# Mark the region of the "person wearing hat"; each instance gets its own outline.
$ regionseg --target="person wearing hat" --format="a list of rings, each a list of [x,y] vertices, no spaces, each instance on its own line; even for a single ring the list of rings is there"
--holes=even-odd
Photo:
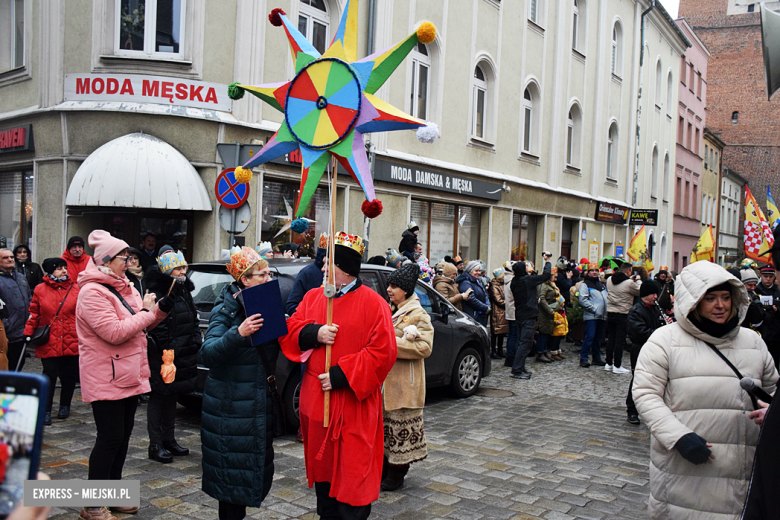
[[[15,260],[15,267],[18,272],[26,277],[31,291],[34,291],[35,287],[43,281],[44,273],[39,264],[32,262],[32,256],[31,251],[27,245],[23,244],[19,244],[13,249]]]
[[[448,301],[459,310],[463,311],[462,302],[470,298],[470,292],[460,292],[455,280],[458,275],[457,269],[453,263],[444,262],[442,268],[442,275],[437,274],[432,281],[433,288],[447,298]]]
[[[749,304],[747,313],[745,319],[742,324],[742,326],[753,330],[758,331],[765,318],[765,312],[759,296],[756,291],[759,280],[758,276],[752,268],[746,268],[739,271],[741,279],[748,293],[751,303]]]
[[[470,292],[470,297],[462,302],[464,312],[470,316],[481,325],[487,326],[487,322],[488,316],[491,310],[486,288],[481,280],[482,274],[481,262],[478,260],[472,260],[466,264],[463,274],[456,277],[455,281],[458,285],[458,290],[463,294]]]
[[[263,258],[252,247],[236,247],[230,250],[230,262],[225,267],[235,281],[225,286],[216,300],[210,317],[209,326],[201,348],[201,360],[209,370],[204,389],[201,423],[202,461],[202,488],[205,493],[218,501],[218,515],[221,520],[245,518],[247,507],[259,507],[270,491],[274,472],[273,429],[273,404],[267,377],[273,374],[280,349],[278,339],[253,346],[249,337],[263,327],[263,318],[260,314],[246,315],[242,292],[245,288],[259,286],[272,280],[271,270],[267,260]],[[262,355],[269,361],[267,367]]]
[[[659,294],[658,286],[653,283],[643,283],[640,288],[640,301],[633,305],[628,314],[628,335],[631,342],[631,349],[629,350],[632,376],[628,388],[626,401],[628,422],[635,425],[641,424],[632,394],[632,388],[634,377],[634,372],[641,348],[648,340],[655,330],[667,324],[667,319],[657,302]]]
[[[504,292],[504,268],[500,267],[493,271],[493,277],[489,282],[488,293],[491,304],[490,328],[491,332],[491,359],[502,359],[506,357],[503,351],[505,338],[509,331],[509,326],[506,317],[506,308]]]
[[[671,312],[673,308],[674,284],[671,275],[669,274],[667,266],[661,266],[654,279],[659,291],[658,303],[664,311]]]
[[[776,282],[776,272],[774,267],[769,264],[760,268],[760,276],[761,280],[756,287],[756,292],[763,302],[764,310],[764,318],[759,330],[762,338],[766,344],[777,366],[780,361],[780,312],[777,311],[780,304],[780,291]]]
[[[362,283],[359,277],[364,245],[361,237],[340,232],[335,236],[334,278],[327,281],[335,292],[332,301],[332,325],[328,326],[328,299],[322,290],[309,291],[299,305],[297,311],[287,322],[288,334],[279,339],[284,355],[293,362],[307,361],[307,368],[302,381],[299,413],[304,439],[304,458],[309,487],[315,487],[318,515],[323,518],[347,518],[364,519],[369,516],[372,502],[379,497],[384,447],[381,386],[395,363],[398,349],[390,309],[383,297]],[[330,394],[329,427],[323,427],[325,391]],[[331,367],[325,371],[326,344],[331,346]],[[324,269],[328,274],[330,258],[326,257]]]
[[[78,277],[81,272],[85,270],[92,257],[85,253],[85,243],[83,238],[79,236],[73,236],[68,239],[67,245],[62,257],[67,262],[68,272],[71,279],[78,284]]]
[[[463,260],[460,256],[456,256],[452,259],[454,264],[458,270],[459,275],[463,273],[464,271],[465,265]]]
[[[7,355],[8,369],[15,370],[20,359],[19,370],[24,366],[24,359],[23,355],[25,342],[23,333],[28,315],[28,310],[32,295],[26,277],[15,270],[15,260],[12,251],[4,248],[0,250],[0,299],[3,303],[0,312],[2,319],[4,331],[7,338]]]
[[[578,289],[580,304],[583,308],[583,320],[585,324],[585,335],[580,353],[580,364],[581,368],[587,368],[591,365],[598,366],[606,366],[605,362],[601,360],[600,347],[599,343],[605,326],[607,315],[607,301],[608,297],[606,289],[599,279],[599,270],[596,262],[592,262],[587,265],[583,282]]]
[[[426,385],[424,359],[431,356],[434,336],[434,331],[430,318],[415,294],[416,281],[419,277],[419,266],[415,264],[406,264],[389,275],[387,293],[389,297],[398,355],[383,387],[384,458],[381,491],[393,491],[401,487],[411,464],[428,457],[423,418],[423,408],[425,403]]]
[[[385,253],[385,257],[387,262],[387,266],[396,269],[400,267],[405,261],[410,261],[409,259],[400,254],[392,248],[388,248]]]
[[[30,338],[38,327],[50,325],[49,339],[46,343],[35,347],[35,357],[41,359],[44,374],[49,380],[49,392],[44,420],[46,425],[52,424],[51,413],[56,382],[59,377],[61,384],[61,392],[57,419],[68,419],[70,411],[71,403],[79,373],[79,352],[76,328],[76,306],[79,290],[74,281],[67,274],[67,262],[61,258],[46,258],[43,263],[43,268],[46,273],[42,283],[35,288],[29,310],[29,315],[24,332],[25,337]]]
[[[618,271],[611,276],[605,283],[608,295],[607,306],[607,321],[605,326],[608,339],[606,349],[606,361],[605,370],[618,374],[628,374],[629,370],[622,366],[623,355],[627,334],[627,317],[634,303],[635,297],[639,296],[642,283],[637,268],[633,267],[634,273],[632,277],[632,267],[629,263],[625,262],[618,267]],[[648,279],[647,284],[656,285]]]
[[[403,231],[398,250],[400,254],[405,256],[412,260],[415,251],[415,247],[418,242],[417,237],[419,234],[419,226],[412,220],[408,225],[407,229]]]

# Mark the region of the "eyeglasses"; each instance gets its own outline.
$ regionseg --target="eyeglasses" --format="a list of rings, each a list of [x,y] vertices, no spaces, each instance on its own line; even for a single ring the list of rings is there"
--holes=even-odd
[[[133,257],[131,256],[124,256],[118,255],[114,258],[119,258],[124,260],[124,262],[126,265],[131,263],[133,261]]]
[[[247,278],[251,278],[257,276],[261,278],[262,279],[271,279],[272,275],[270,271],[268,272],[255,273],[248,275],[246,275]]]

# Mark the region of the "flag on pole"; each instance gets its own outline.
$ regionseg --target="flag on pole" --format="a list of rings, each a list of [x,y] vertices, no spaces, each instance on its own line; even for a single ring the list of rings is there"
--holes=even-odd
[[[769,186],[767,186],[767,220],[773,230],[780,224],[780,212],[773,199]]]
[[[635,234],[630,243],[629,249],[626,253],[633,265],[641,265],[649,272],[654,269],[647,247],[647,240],[644,224],[641,229]]]
[[[772,265],[774,265],[772,260],[771,251],[774,241],[772,232],[760,207],[753,196],[749,188],[745,186],[746,193],[745,198],[744,241],[744,248],[746,257]]]
[[[712,225],[709,225],[708,229],[704,231],[700,238],[694,247],[691,254],[690,259],[691,263],[702,260],[706,260],[712,262],[714,261],[714,238],[712,230]]]

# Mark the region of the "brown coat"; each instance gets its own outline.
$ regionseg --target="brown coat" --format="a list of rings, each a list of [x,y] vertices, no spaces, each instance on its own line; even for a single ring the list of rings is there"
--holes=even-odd
[[[436,275],[433,280],[432,284],[434,289],[446,297],[449,302],[454,305],[457,309],[462,311],[462,305],[463,297],[461,294],[455,281],[447,277],[440,275]]]
[[[492,306],[490,321],[491,323],[491,330],[494,335],[508,334],[509,330],[505,312],[504,276],[497,278],[493,278],[489,283],[489,288],[488,293]]]

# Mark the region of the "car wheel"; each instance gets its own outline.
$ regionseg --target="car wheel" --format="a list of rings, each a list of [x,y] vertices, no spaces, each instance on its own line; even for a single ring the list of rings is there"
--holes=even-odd
[[[288,431],[297,431],[300,425],[299,416],[299,404],[301,385],[300,369],[296,369],[289,377],[282,396],[285,413],[285,417]]]
[[[185,394],[177,396],[177,402],[186,408],[196,411],[201,410],[202,406],[202,396],[198,395]]]
[[[479,387],[481,381],[482,367],[482,361],[475,349],[469,347],[462,350],[457,356],[453,369],[451,381],[451,389],[456,396],[462,398],[468,397],[474,394]]]

